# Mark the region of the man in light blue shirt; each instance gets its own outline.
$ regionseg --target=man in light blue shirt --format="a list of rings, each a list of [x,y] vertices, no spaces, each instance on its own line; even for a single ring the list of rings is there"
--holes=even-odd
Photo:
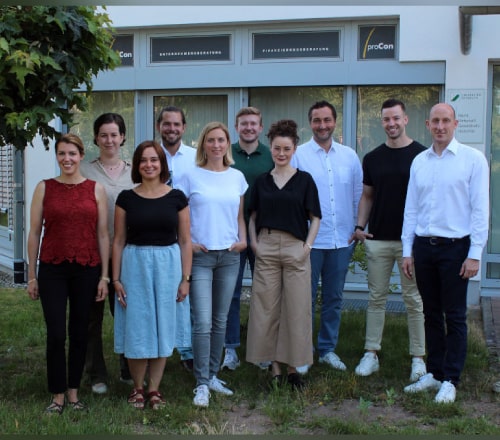
[[[356,152],[351,148],[335,142],[332,137],[336,124],[337,115],[334,106],[326,101],[318,101],[309,108],[308,117],[313,136],[310,141],[299,146],[292,161],[292,165],[311,174],[318,188],[322,215],[319,231],[313,244],[310,256],[311,260],[312,277],[311,281],[313,318],[314,314],[319,280],[321,276],[321,304],[320,325],[317,342],[319,361],[339,370],[345,370],[346,366],[335,352],[338,340],[344,284],[352,254],[353,247],[348,242],[355,228],[358,206],[362,191],[362,167]],[[309,366],[303,366],[296,369],[302,374],[306,373]],[[312,323],[314,331],[314,318]]]
[[[182,143],[182,136],[185,132],[186,120],[183,110],[174,106],[166,106],[159,113],[156,126],[157,130],[161,137],[161,145],[165,152],[170,176],[168,184],[175,188],[177,183],[182,175],[195,167],[196,149],[188,146]],[[191,329],[190,306],[189,295],[185,300],[176,304],[177,308],[177,326],[178,338],[182,340],[191,340]],[[187,371],[193,372],[193,354],[191,345],[177,348],[181,358],[181,363]]]
[[[458,122],[453,108],[448,104],[440,103],[433,106],[426,124],[432,136],[433,144],[429,149],[417,155],[411,165],[402,232],[403,256],[403,271],[408,278],[416,277],[416,282],[423,301],[427,351],[427,373],[416,382],[404,388],[404,392],[413,393],[432,389],[438,391],[434,400],[439,403],[450,403],[455,401],[456,391],[465,362],[467,349],[467,290],[469,278],[476,276],[479,270],[479,261],[488,236],[489,214],[489,174],[487,161],[483,153],[471,147],[459,143],[454,136]]]

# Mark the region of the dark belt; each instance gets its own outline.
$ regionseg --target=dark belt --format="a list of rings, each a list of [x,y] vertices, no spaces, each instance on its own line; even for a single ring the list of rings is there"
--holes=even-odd
[[[423,242],[428,243],[431,245],[447,245],[451,244],[458,243],[464,240],[469,240],[470,236],[469,235],[464,237],[458,238],[454,238],[440,237],[434,236],[428,237],[420,236],[416,236],[416,239]]]

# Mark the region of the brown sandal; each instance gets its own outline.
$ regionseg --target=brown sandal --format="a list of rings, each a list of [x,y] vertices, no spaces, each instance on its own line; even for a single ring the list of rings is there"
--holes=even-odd
[[[159,391],[150,391],[147,396],[150,408],[154,410],[157,410],[162,408],[165,407],[166,403],[165,399],[163,397]]]
[[[144,394],[144,390],[142,389],[138,389],[134,388],[128,397],[128,403],[132,405],[135,408],[140,409],[144,409],[145,403]]]

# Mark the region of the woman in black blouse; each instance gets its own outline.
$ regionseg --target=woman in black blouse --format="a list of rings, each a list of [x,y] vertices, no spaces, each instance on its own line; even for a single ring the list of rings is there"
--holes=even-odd
[[[304,385],[295,367],[312,363],[312,345],[310,265],[309,251],[318,231],[321,214],[317,188],[310,174],[291,167],[290,162],[298,144],[297,125],[293,120],[281,120],[271,125],[267,136],[270,142],[272,156],[275,166],[271,171],[258,177],[253,188],[249,207],[251,214],[249,225],[250,241],[256,258],[249,317],[247,343],[247,361],[257,364],[261,362],[272,360],[273,384],[280,385],[283,381],[280,364],[287,364],[287,381],[294,389],[300,389]]]

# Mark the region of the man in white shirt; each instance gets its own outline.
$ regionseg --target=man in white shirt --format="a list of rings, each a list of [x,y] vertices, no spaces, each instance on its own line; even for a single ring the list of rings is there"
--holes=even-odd
[[[402,235],[403,249],[403,271],[408,278],[416,277],[417,285],[423,300],[427,351],[427,373],[416,382],[405,387],[405,392],[414,393],[429,389],[439,390],[434,401],[441,403],[455,402],[456,390],[465,361],[467,348],[467,324],[466,320],[468,279],[478,274],[480,257],[488,236],[489,208],[489,171],[485,156],[476,149],[459,143],[453,135],[458,124],[453,107],[442,102],[432,107],[426,124],[434,141],[430,148],[417,156],[412,163],[405,207]]]
[[[186,123],[185,115],[182,109],[174,106],[166,106],[160,112],[157,119],[156,128],[161,137],[161,144],[166,154],[168,167],[170,174],[170,178],[167,183],[174,188],[182,175],[195,167],[196,149],[188,146],[182,143],[182,137],[185,131]],[[189,296],[183,301],[177,303],[177,327],[178,337],[184,340],[191,337],[190,301]],[[191,345],[177,348],[181,358],[181,363],[187,371],[193,372],[193,354]],[[189,332],[189,334],[181,334],[178,332]]]
[[[348,243],[355,227],[359,202],[362,191],[362,166],[356,153],[352,148],[336,143],[332,138],[336,123],[337,114],[334,106],[326,101],[319,101],[312,105],[308,113],[308,117],[313,136],[310,141],[298,147],[293,159],[292,165],[311,174],[318,188],[322,215],[319,231],[315,240],[310,254],[312,274],[311,284],[312,288],[312,309],[314,318],[318,283],[321,275],[321,304],[320,327],[318,334],[317,347],[320,362],[325,363],[334,369],[345,370],[346,366],[335,352],[339,332],[344,284],[354,246]],[[300,366],[297,371],[303,374],[307,372],[309,366]]]

